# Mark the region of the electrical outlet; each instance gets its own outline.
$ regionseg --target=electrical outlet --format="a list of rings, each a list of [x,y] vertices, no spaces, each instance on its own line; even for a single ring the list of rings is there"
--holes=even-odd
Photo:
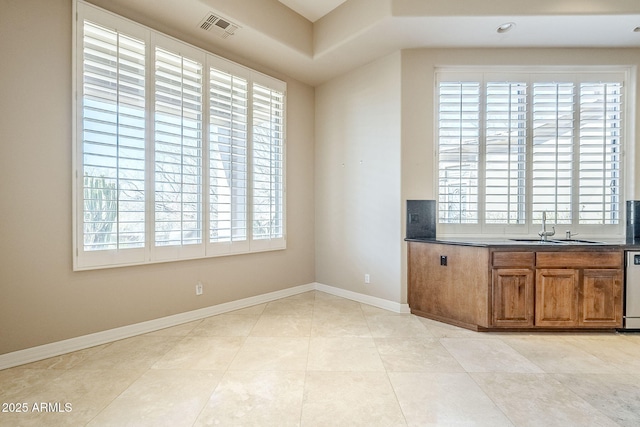
[[[364,282],[365,284],[369,284],[370,282],[370,276],[369,274],[365,274],[364,277]]]
[[[198,282],[196,285],[196,295],[202,295],[203,293],[203,286],[202,282]]]

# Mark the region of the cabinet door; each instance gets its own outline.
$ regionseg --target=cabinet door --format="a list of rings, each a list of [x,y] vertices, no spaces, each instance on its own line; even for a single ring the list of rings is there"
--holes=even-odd
[[[529,269],[504,268],[506,269],[494,269],[492,272],[492,286],[493,302],[492,307],[493,311],[492,316],[493,326],[512,327],[529,327],[533,326],[534,292],[534,278],[533,271]]]
[[[589,326],[598,327],[603,326],[622,327],[622,271],[618,269],[585,269],[583,273],[582,305],[581,322],[583,326]]]
[[[535,325],[541,327],[574,327],[579,325],[578,311],[579,283],[579,270],[575,269],[536,269]]]

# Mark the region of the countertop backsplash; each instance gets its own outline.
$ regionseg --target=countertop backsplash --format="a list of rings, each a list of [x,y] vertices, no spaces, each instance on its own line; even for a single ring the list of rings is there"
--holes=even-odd
[[[435,200],[407,200],[406,238],[410,239],[415,238],[436,238],[436,204]]]

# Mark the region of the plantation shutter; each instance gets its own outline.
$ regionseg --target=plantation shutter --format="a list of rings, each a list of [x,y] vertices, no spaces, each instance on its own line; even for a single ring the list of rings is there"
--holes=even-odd
[[[439,222],[453,224],[478,223],[478,184],[480,136],[480,84],[476,82],[442,82],[439,84],[438,111],[439,184]]]
[[[572,199],[574,140],[574,105],[575,101],[574,82],[539,82],[533,84],[533,215],[533,221],[540,223],[542,216],[542,212],[547,212],[547,219],[550,223],[561,224],[572,224]]]
[[[610,83],[595,82],[580,84],[580,137],[579,148],[580,152],[579,173],[579,223],[584,224],[616,224],[620,219],[620,185],[621,175],[620,166],[621,158],[622,84],[616,82]]]
[[[100,251],[117,251],[144,247],[145,243],[145,41],[113,29],[84,20],[83,24],[82,39],[81,124],[81,153],[82,165],[79,171],[82,191],[81,200],[83,244],[81,248],[83,252]],[[80,264],[90,265],[92,261],[81,257]]]
[[[551,67],[547,70],[508,70],[492,69],[476,72],[464,68],[440,71],[436,75],[437,98],[438,216],[444,234],[483,234],[508,233],[534,235],[538,234],[543,212],[547,215],[547,223],[587,235],[617,235],[623,232],[621,217],[623,182],[624,81],[628,72],[624,68],[571,70]]]
[[[527,84],[523,82],[489,82],[486,86],[486,110],[485,131],[486,144],[485,199],[485,220],[487,224],[524,224],[526,220],[526,194],[527,98]]]
[[[253,108],[252,127],[252,163],[253,169],[252,180],[253,204],[252,219],[253,223],[252,236],[254,240],[284,239],[284,93],[260,84],[254,83],[252,89],[252,104]]]
[[[211,243],[226,243],[247,241],[247,166],[248,80],[211,67],[210,72],[210,104],[209,193],[210,201],[209,238]]]
[[[155,53],[155,118],[154,122],[155,166],[155,246],[182,246],[202,244],[203,225],[202,178],[202,63],[157,46]]]
[[[73,158],[73,269],[82,270],[285,249],[285,113],[286,83],[222,58],[79,0],[73,28],[74,39]]]

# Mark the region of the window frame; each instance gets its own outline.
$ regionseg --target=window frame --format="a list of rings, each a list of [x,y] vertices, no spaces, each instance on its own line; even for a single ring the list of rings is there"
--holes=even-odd
[[[534,217],[532,208],[533,186],[532,151],[533,143],[532,104],[533,83],[544,80],[536,77],[544,76],[547,80],[572,81],[577,90],[574,96],[573,106],[580,108],[580,83],[590,82],[596,79],[608,82],[607,78],[612,79],[622,84],[621,141],[618,182],[618,224],[593,225],[579,224],[579,217],[574,217],[571,224],[556,224],[552,221],[547,221],[547,227],[555,226],[557,235],[563,238],[565,229],[586,236],[622,237],[625,232],[625,201],[628,190],[626,181],[633,168],[628,154],[632,129],[630,121],[634,107],[635,98],[629,87],[630,78],[633,71],[632,66],[612,66],[559,66],[505,67],[498,66],[478,67],[473,66],[439,67],[434,70],[434,165],[433,184],[436,197],[438,234],[442,236],[494,236],[536,236],[541,226],[540,220]],[[527,83],[527,111],[526,196],[526,221],[523,225],[495,224],[488,223],[485,217],[486,195],[486,116],[487,108],[486,97],[487,83],[498,81],[518,82],[524,79]],[[470,224],[442,223],[440,217],[440,82],[474,81],[480,85],[478,122],[480,126],[479,134],[478,173],[478,222]],[[580,135],[576,134],[573,141],[574,159],[572,166],[572,203],[577,203],[580,171],[578,159],[580,147]],[[573,129],[580,130],[580,120],[574,120]],[[571,212],[578,212],[574,206]]]
[[[73,271],[117,267],[222,256],[286,249],[286,172],[287,86],[285,82],[228,60],[83,1],[77,0],[74,5],[72,60],[72,109],[73,113],[72,142]],[[85,20],[145,42],[145,98],[144,121],[145,125],[144,194],[144,246],[133,249],[84,250],[84,144],[83,129],[84,107],[83,103],[84,75],[84,26]],[[199,156],[201,188],[199,217],[201,242],[194,244],[182,244],[162,246],[155,245],[155,130],[156,52],[159,48],[198,62],[202,67],[200,101]],[[246,103],[247,116],[245,129],[246,139],[246,196],[244,209],[246,213],[246,239],[237,241],[212,241],[210,231],[210,163],[212,123],[210,113],[211,100],[210,83],[212,69],[246,80],[247,84]],[[253,87],[256,83],[281,95],[280,140],[281,168],[270,173],[277,177],[282,186],[276,209],[283,221],[275,234],[266,239],[253,239],[253,135],[256,124],[253,119]],[[116,130],[115,138],[119,138],[120,130]],[[119,100],[114,105],[119,106]]]

